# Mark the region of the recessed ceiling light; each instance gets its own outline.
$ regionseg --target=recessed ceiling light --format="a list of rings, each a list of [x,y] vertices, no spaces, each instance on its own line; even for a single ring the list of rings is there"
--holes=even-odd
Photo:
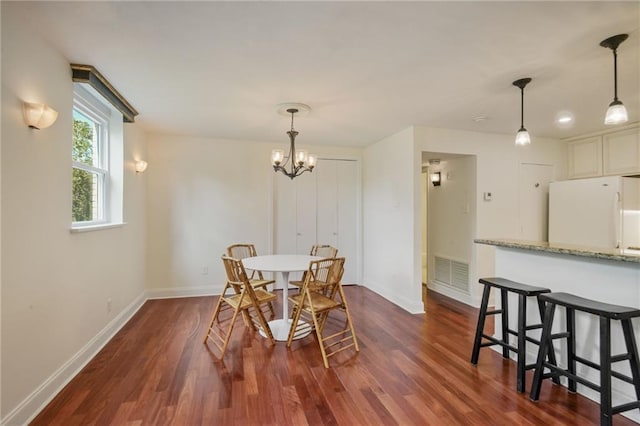
[[[561,128],[569,128],[573,126],[574,122],[574,116],[571,112],[567,111],[561,111],[556,114],[555,121],[556,125]]]

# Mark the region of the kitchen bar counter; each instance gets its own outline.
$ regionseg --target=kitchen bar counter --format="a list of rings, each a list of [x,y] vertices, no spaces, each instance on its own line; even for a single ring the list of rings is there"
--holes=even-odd
[[[640,263],[640,248],[632,250],[612,249],[570,245],[552,244],[546,242],[503,239],[475,239],[475,243],[517,249],[546,252],[550,253],[571,255],[584,257],[626,262]]]
[[[555,292],[566,292],[607,303],[631,307],[640,308],[640,251],[636,252],[561,245],[551,245],[545,242],[538,242],[501,239],[476,239],[475,243],[495,246],[495,267],[490,276],[502,277],[526,284],[548,288]],[[597,317],[576,311],[576,352],[586,358],[597,361],[599,357],[599,323]],[[612,384],[614,404],[630,402],[637,398],[631,385],[614,379]],[[613,321],[611,330],[613,353],[623,353],[625,347],[620,325],[617,321]],[[509,306],[510,322],[516,324],[517,308],[517,298],[509,296]],[[529,323],[539,322],[539,316],[535,302],[530,304],[527,314]],[[599,380],[599,372],[581,366],[580,374],[595,382]],[[599,402],[599,395],[590,389],[578,384],[578,392]],[[537,345],[527,345],[527,365],[536,361]],[[640,423],[640,410],[634,410],[622,414]],[[633,323],[636,339],[640,342],[640,322],[636,319]],[[563,331],[563,319],[554,324],[554,332]],[[620,363],[616,367],[629,374],[628,363]],[[495,329],[495,336],[500,338],[500,326]],[[531,330],[532,336],[537,337],[536,331]],[[558,314],[561,319],[565,313]]]

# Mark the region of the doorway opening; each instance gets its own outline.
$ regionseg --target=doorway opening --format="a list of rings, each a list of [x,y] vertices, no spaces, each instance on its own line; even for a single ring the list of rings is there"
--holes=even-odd
[[[473,263],[475,258],[473,240],[476,234],[476,156],[450,153],[422,152],[422,159],[422,265],[423,301],[428,290],[435,291],[466,303],[471,303],[470,287],[470,278],[474,269]]]

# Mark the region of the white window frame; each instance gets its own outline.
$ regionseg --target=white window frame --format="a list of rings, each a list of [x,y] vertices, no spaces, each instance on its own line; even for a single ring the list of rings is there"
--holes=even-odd
[[[114,112],[112,107],[106,101],[100,101],[101,96],[90,89],[86,89],[75,83],[73,109],[81,113],[96,123],[97,131],[95,135],[94,147],[97,152],[97,160],[91,165],[72,160],[72,169],[79,169],[98,176],[97,190],[98,198],[94,205],[94,220],[86,221],[72,221],[71,228],[72,232],[102,229],[122,225],[121,207],[123,194],[121,190],[114,190],[113,185],[114,177],[117,181],[117,170],[114,176],[113,160],[117,161],[119,151],[121,156],[121,150],[115,149],[116,153],[114,157],[114,148],[123,141],[114,140],[112,129],[122,127],[122,115]],[[112,198],[120,196],[120,200]]]

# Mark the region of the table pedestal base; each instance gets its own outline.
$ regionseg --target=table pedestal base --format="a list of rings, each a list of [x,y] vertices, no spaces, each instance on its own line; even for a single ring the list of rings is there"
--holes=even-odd
[[[287,341],[290,328],[292,323],[292,319],[276,319],[268,322],[270,328],[275,340],[278,341]],[[294,340],[300,339],[305,337],[310,334],[310,330],[307,332],[299,335],[294,338]],[[266,337],[264,333],[261,330],[260,333],[263,337]]]

